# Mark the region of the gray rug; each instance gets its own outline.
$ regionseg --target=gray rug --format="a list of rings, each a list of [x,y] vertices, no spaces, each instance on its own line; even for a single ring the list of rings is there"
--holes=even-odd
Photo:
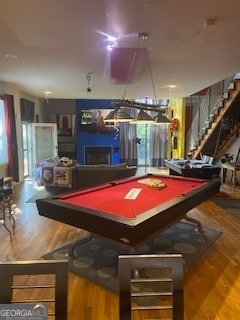
[[[229,213],[233,215],[237,218],[240,219],[240,199],[226,198],[211,198],[211,201],[215,203],[218,206],[222,208],[228,212]]]
[[[56,196],[56,195],[60,194],[60,192],[55,192],[55,193],[48,191],[45,188],[43,189],[39,191],[25,202],[28,203],[35,203],[37,199],[44,199]],[[71,191],[71,189],[66,188],[65,187],[61,193],[64,193]]]
[[[48,190],[43,189],[39,191],[29,199],[25,202],[28,203],[35,203],[37,199],[44,199],[52,196],[52,194],[47,191]]]
[[[61,259],[65,258],[69,259],[69,265],[70,271],[99,285],[113,292],[118,293],[118,281],[117,276],[118,272],[117,259],[118,255],[123,254],[129,254],[128,251],[91,237],[89,241],[83,240],[81,245],[76,246],[73,252],[75,258],[71,258],[69,255],[69,250],[73,245],[73,243],[66,245],[43,256],[46,259]],[[138,248],[137,254],[162,253],[182,253],[184,260],[184,272],[186,272],[197,259],[203,255],[206,251],[219,236],[222,232],[210,229],[204,227],[204,234],[199,234],[196,230],[196,225],[183,221],[181,221],[160,233],[150,241]]]

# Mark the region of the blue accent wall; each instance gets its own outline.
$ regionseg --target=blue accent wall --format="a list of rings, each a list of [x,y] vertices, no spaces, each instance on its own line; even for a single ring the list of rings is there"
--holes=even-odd
[[[80,124],[80,118],[81,110],[102,109],[114,109],[114,107],[110,104],[114,101],[110,100],[88,99],[77,99],[76,102],[76,142],[77,162],[81,164],[85,164],[85,146],[94,146],[99,147],[97,146],[111,147],[112,152],[111,153],[111,164],[120,164],[120,144],[119,133],[117,130],[112,132],[90,132],[86,130],[82,130]]]

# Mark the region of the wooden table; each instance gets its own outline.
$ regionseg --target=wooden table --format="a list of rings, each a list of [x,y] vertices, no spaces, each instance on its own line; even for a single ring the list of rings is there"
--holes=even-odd
[[[237,182],[236,177],[237,172],[240,171],[240,164],[232,163],[223,163],[222,166],[221,182],[221,186],[223,189],[223,185],[226,181],[227,172],[228,170],[231,171],[231,177],[229,181],[230,185],[231,183],[233,187],[233,192],[235,192],[235,187]]]

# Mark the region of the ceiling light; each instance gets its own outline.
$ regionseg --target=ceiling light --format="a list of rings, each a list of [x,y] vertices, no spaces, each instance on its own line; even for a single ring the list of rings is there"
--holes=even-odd
[[[169,85],[168,88],[170,94],[173,94],[175,91],[177,87],[176,85]]]
[[[117,111],[116,118],[118,122],[128,122],[133,120],[133,118],[128,114],[126,110],[122,109],[120,109]]]
[[[5,57],[8,59],[16,60],[18,58],[17,55],[9,53],[10,54],[6,54]]]
[[[115,115],[116,111],[115,110],[111,110],[113,111],[110,111],[108,115],[105,117],[104,122],[108,122],[106,123],[111,122],[116,122],[116,116]]]
[[[104,122],[128,122],[133,121],[133,118],[128,114],[126,110],[118,108],[114,109],[116,110],[113,110],[105,117]]]
[[[46,91],[45,94],[45,99],[44,97],[45,101],[46,102],[48,103],[49,101],[49,95],[52,93],[50,91]]]
[[[176,89],[177,86],[175,85],[169,85],[168,88],[171,89]]]
[[[158,125],[166,123],[170,123],[171,121],[165,116],[160,112],[159,112],[157,116],[155,118],[156,120],[154,124]]]
[[[147,103],[147,101],[148,97],[145,97],[146,103],[140,103],[133,101],[125,100],[126,96],[128,87],[129,86],[132,73],[136,60],[136,53],[139,46],[140,40],[148,40],[148,33],[139,33],[137,44],[135,50],[133,50],[132,60],[130,64],[130,67],[127,81],[123,95],[123,100],[119,102],[114,103],[116,111],[109,114],[103,121],[110,122],[127,122],[127,121],[135,124],[142,123],[152,124],[156,121],[145,111],[153,111],[159,113],[161,112],[160,105],[152,105]],[[126,108],[138,109],[140,111],[136,119],[134,120],[127,114],[125,110],[119,108],[124,106]],[[147,51],[148,64],[155,101],[157,101],[156,94],[150,62],[149,55]],[[159,121],[158,123],[165,123],[170,122],[167,118],[165,119],[162,118],[162,122]],[[126,113],[123,115],[122,113]]]
[[[155,120],[148,114],[144,110],[140,110],[140,112],[138,114],[137,118],[133,121],[130,122],[133,124],[151,124],[155,122]]]
[[[203,24],[203,28],[206,29],[207,27],[215,25],[216,21],[216,18],[208,18],[210,19],[206,19]]]
[[[107,50],[110,51],[115,47],[118,45],[117,38],[118,37],[110,36],[110,34],[107,38]]]

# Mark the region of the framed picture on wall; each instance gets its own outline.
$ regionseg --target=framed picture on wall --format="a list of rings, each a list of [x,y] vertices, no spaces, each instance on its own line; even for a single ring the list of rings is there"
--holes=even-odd
[[[70,114],[58,114],[58,135],[61,136],[72,136],[72,124],[73,126],[72,119],[72,115]]]

